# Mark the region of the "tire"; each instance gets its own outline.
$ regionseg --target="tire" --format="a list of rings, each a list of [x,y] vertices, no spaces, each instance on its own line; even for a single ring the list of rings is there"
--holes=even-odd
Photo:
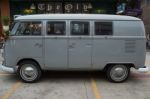
[[[26,83],[33,83],[39,80],[42,74],[42,72],[39,65],[35,62],[33,61],[24,61],[20,63],[19,66],[19,67],[17,72],[22,81]]]
[[[128,79],[130,72],[130,70],[129,66],[123,65],[111,65],[113,66],[109,66],[107,69],[106,74],[109,81],[116,83],[120,83],[125,81]]]

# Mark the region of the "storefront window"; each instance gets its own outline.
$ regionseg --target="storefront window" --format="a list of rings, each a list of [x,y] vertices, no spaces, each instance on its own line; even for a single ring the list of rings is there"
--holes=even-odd
[[[133,8],[131,9],[138,8],[140,7],[140,2],[139,1],[141,0],[129,0],[128,3],[128,8]]]
[[[125,14],[130,16],[141,17],[142,13],[141,4],[141,0],[128,0],[127,4],[126,13]]]
[[[128,15],[137,16],[142,14],[142,12],[140,8],[141,0],[76,0],[78,1],[72,0],[61,0],[57,1],[53,0],[54,1],[48,0],[20,0],[10,0],[10,5],[11,17],[14,18],[14,15],[20,15],[37,14],[60,13],[87,13],[104,14],[124,14]]]
[[[53,13],[92,13],[93,7],[95,4],[96,3],[85,1],[87,2],[53,2],[55,1],[51,2],[45,1],[41,2],[37,1],[38,2],[33,2],[32,0],[30,1],[11,1],[10,4],[12,9],[10,9],[11,11],[11,15],[19,15],[34,14],[38,14]]]

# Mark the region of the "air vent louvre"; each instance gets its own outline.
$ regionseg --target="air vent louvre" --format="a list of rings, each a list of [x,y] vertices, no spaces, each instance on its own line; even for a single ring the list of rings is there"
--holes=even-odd
[[[128,53],[135,53],[136,51],[136,41],[134,40],[125,40],[125,52]]]

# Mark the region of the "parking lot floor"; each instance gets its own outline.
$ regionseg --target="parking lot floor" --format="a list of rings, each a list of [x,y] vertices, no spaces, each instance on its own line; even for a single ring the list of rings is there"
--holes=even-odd
[[[150,72],[146,73],[140,73],[133,69],[129,78],[126,82],[122,83],[112,83],[107,80],[104,73],[98,71],[96,72],[75,72],[67,71],[69,72],[59,71],[53,71],[45,72],[39,82],[30,84],[26,83],[24,83],[19,79],[17,75],[13,74],[10,74],[0,71],[0,99],[150,99]],[[150,52],[148,52],[146,58],[145,66],[150,66]]]

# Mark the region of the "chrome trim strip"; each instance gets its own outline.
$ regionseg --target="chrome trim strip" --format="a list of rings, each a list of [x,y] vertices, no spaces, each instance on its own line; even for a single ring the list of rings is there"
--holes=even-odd
[[[1,64],[0,65],[0,70],[10,73],[15,73],[17,69],[16,69],[12,67],[8,67]],[[15,67],[17,67],[16,65]]]

